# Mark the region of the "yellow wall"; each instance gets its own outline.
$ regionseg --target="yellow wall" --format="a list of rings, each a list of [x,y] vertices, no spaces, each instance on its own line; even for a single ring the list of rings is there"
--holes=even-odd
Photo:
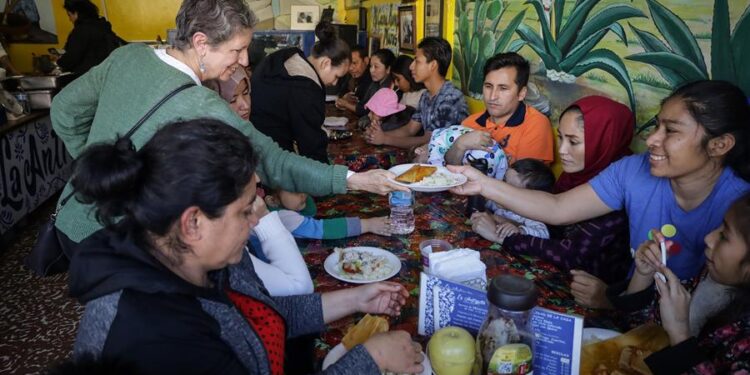
[[[48,54],[48,48],[62,48],[67,36],[72,29],[72,24],[69,20],[66,13],[63,8],[64,0],[51,0],[55,19],[56,31],[58,38],[58,44],[19,44],[13,43],[8,46],[8,53],[13,64],[20,72],[29,72],[33,71],[32,57],[32,53],[39,55]]]
[[[114,30],[119,36],[128,41],[155,41],[158,34],[166,42],[166,30],[170,28],[175,28],[175,17],[183,0],[106,0],[107,13],[108,19],[112,24]]]
[[[95,1],[103,16],[104,10],[102,4],[105,5],[108,18],[113,25],[113,29],[119,36],[128,41],[154,41],[159,34],[166,41],[166,29],[175,27],[174,19],[182,0],[103,0],[103,2]],[[64,0],[51,0],[55,19],[56,31],[58,38],[58,44],[24,44],[16,43],[10,44],[8,52],[15,67],[22,72],[33,72],[32,53],[39,55],[46,54],[49,47],[63,48],[68,35],[72,29],[72,24],[69,20],[63,6]]]

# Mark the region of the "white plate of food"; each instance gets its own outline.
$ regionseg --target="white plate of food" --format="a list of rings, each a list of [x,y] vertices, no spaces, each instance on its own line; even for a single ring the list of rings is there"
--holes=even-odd
[[[338,98],[338,96],[336,95],[326,95],[325,98],[325,102],[335,102]]]
[[[620,335],[621,333],[613,330],[600,328],[584,328],[582,336],[582,345],[586,345],[610,339]]]
[[[326,356],[323,361],[322,366],[322,370],[325,370],[331,365],[337,361],[347,353],[347,351],[344,345],[340,343],[332,348]],[[429,375],[433,374],[430,361],[427,355],[423,353],[424,359],[422,363],[424,370],[418,375]],[[383,372],[386,374],[392,374],[389,372]]]
[[[324,265],[325,271],[335,278],[344,281],[352,283],[363,284],[386,280],[397,274],[401,268],[401,262],[395,255],[383,249],[372,247],[350,247],[348,248],[335,248],[333,252],[325,260]]]
[[[457,186],[464,184],[467,180],[466,176],[450,172],[446,167],[427,164],[408,163],[395,166],[388,170],[396,175],[396,179],[390,179],[390,181],[399,185],[407,187],[414,191],[425,192],[435,192],[444,191]]]

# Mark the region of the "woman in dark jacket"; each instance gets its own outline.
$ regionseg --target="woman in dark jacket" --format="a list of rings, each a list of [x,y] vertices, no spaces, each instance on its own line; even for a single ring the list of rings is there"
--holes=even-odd
[[[316,28],[316,35],[319,40],[313,47],[310,57],[305,58],[303,52],[296,48],[283,49],[266,57],[252,74],[252,85],[251,100],[253,107],[250,120],[259,130],[272,138],[284,149],[297,152],[301,155],[328,164],[327,149],[328,139],[322,128],[325,117],[325,86],[334,86],[337,80],[347,74],[351,58],[349,46],[336,35],[336,30],[328,22],[321,22]]]
[[[356,312],[397,315],[409,294],[400,284],[384,282],[326,293],[272,298],[255,272],[245,244],[250,231],[257,225],[260,200],[256,200],[256,154],[247,138],[238,130],[216,120],[199,119],[169,124],[161,129],[137,152],[128,138],[89,147],[78,160],[72,183],[79,199],[96,205],[96,217],[107,226],[86,239],[72,259],[69,278],[70,294],[86,306],[78,329],[73,357],[115,360],[132,366],[140,374],[165,373],[283,374],[286,339],[325,330],[325,324]],[[350,350],[325,372],[333,374],[379,374],[384,370],[406,373],[422,372],[420,346],[404,331],[392,331],[372,338]]]
[[[88,0],[65,0],[64,7],[74,27],[69,35],[65,45],[65,53],[56,62],[63,70],[81,74],[100,63],[115,49],[125,42],[114,33],[109,22],[98,15],[98,8]]]

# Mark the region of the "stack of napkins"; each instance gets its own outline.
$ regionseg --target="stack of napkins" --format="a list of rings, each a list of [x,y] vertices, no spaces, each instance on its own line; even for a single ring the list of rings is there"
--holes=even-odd
[[[437,252],[429,254],[429,273],[440,278],[478,288],[485,289],[487,284],[486,269],[486,265],[481,261],[479,252],[475,250],[466,248],[461,248],[448,251]]]

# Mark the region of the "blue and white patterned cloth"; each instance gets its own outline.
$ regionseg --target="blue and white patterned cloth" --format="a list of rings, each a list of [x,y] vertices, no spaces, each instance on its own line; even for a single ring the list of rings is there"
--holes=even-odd
[[[463,95],[451,82],[446,81],[435,96],[430,98],[429,91],[425,90],[420,99],[418,109],[412,116],[412,120],[420,122],[425,132],[447,127],[454,124],[460,124],[468,115],[468,108]]]
[[[452,125],[433,131],[428,148],[429,155],[428,158],[428,163],[435,165],[445,166],[445,154],[459,136],[475,130],[461,125]],[[491,151],[481,150],[470,150],[465,153],[461,164],[467,164],[468,155],[472,155],[475,159],[486,159],[488,163],[488,168],[487,175],[496,179],[502,180],[508,167],[508,160],[504,152],[498,143],[493,140],[493,145]]]

